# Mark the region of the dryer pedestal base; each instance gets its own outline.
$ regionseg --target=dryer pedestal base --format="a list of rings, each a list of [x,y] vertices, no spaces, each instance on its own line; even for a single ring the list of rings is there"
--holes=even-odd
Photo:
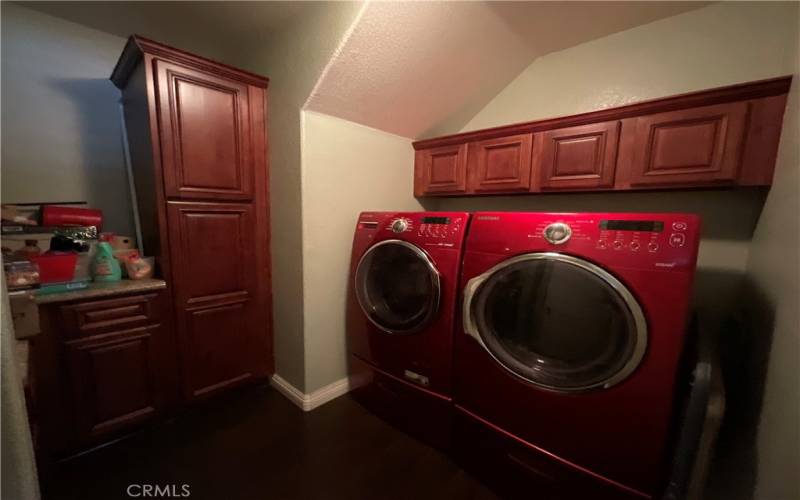
[[[450,447],[452,402],[450,398],[431,392],[384,372],[355,356],[350,354],[349,361],[350,395],[366,408],[401,430],[416,437],[429,445],[447,451]]]

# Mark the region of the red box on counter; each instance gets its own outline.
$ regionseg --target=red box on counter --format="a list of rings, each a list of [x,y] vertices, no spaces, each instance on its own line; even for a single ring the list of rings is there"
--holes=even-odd
[[[31,257],[31,261],[35,262],[39,268],[39,276],[41,284],[69,282],[74,279],[78,254],[76,253],[57,253],[52,254],[47,254]]]

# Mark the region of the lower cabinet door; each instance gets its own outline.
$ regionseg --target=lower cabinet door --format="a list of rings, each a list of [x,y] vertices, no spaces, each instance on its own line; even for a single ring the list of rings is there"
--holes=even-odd
[[[140,422],[150,417],[163,407],[164,401],[160,391],[159,347],[163,333],[161,325],[151,325],[72,341],[65,343],[66,357],[73,410],[77,429],[73,436],[83,442]]]
[[[267,376],[269,355],[267,310],[263,302],[264,295],[257,274],[256,231],[253,205],[244,203],[215,203],[169,202],[168,214],[174,306],[183,376],[183,391],[185,399],[195,399],[236,386],[248,380]]]

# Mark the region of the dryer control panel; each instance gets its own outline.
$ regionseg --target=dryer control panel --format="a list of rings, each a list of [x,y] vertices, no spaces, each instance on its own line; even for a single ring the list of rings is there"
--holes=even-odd
[[[695,262],[699,243],[700,219],[694,214],[648,213],[635,214],[625,213],[476,213],[473,217],[468,243],[468,250],[492,253],[503,253],[516,254],[535,251],[548,251],[568,253],[608,264],[635,267],[673,269],[691,265]]]
[[[374,231],[374,240],[392,239],[398,239],[415,243],[429,247],[448,247],[459,246],[463,240],[467,225],[469,214],[461,212],[399,212],[395,213],[383,212],[365,212],[360,215],[357,230],[363,230]]]

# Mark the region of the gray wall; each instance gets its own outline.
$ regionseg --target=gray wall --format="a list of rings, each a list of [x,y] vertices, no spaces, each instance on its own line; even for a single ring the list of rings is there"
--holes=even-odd
[[[104,230],[130,235],[134,232],[119,124],[119,93],[108,78],[125,43],[124,39],[39,13],[18,5],[2,2],[2,203],[76,201],[87,201],[90,206],[103,210],[105,221]]]
[[[268,120],[270,169],[271,239],[273,278],[274,341],[276,373],[302,392],[306,390],[306,370],[316,369],[305,364],[303,277],[301,130],[301,109],[343,35],[357,14],[360,4],[349,2],[315,2],[302,15],[294,19],[283,28],[242,54],[235,64],[270,78]]]

